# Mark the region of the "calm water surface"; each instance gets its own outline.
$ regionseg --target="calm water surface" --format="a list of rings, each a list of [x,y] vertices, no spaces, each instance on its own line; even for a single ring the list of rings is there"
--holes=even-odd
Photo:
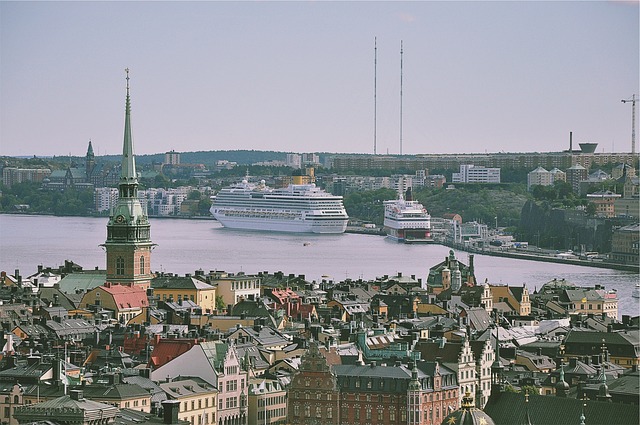
[[[400,272],[426,280],[429,268],[443,260],[448,255],[449,247],[437,245],[411,245],[399,244],[383,237],[357,234],[325,235],[293,234],[241,231],[222,228],[217,222],[208,220],[155,219],[151,218],[151,238],[157,245],[152,254],[152,270],[182,274],[191,273],[197,269],[252,273],[262,271],[304,274],[308,280],[319,280],[327,276],[335,280],[364,278],[368,279]],[[18,268],[25,277],[35,272],[39,264],[56,267],[71,259],[86,269],[105,268],[106,256],[100,245],[105,242],[107,218],[97,218],[9,215],[0,215],[0,269],[12,273]],[[639,315],[640,301],[631,297],[631,291],[640,278],[637,273],[587,267],[477,255],[474,262],[478,281],[497,284],[526,285],[531,291],[554,278],[562,278],[581,286],[605,285],[606,289],[617,289],[620,300],[619,307],[620,314]],[[468,253],[457,251],[456,256],[468,264]]]

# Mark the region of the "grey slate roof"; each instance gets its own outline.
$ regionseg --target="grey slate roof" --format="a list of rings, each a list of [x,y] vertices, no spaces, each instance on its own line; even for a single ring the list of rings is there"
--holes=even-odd
[[[529,395],[529,402],[525,404],[525,394],[505,392],[491,395],[484,410],[494,421],[496,425],[507,425],[522,424],[527,410],[532,424],[541,425],[575,425],[580,423],[580,417],[583,411],[583,400],[551,396]],[[637,425],[640,421],[637,405],[630,405],[587,400],[584,408],[585,424],[628,425]]]
[[[193,277],[159,276],[152,279],[151,284],[152,288],[157,289],[192,289],[207,290],[214,289],[214,287],[207,283]]]

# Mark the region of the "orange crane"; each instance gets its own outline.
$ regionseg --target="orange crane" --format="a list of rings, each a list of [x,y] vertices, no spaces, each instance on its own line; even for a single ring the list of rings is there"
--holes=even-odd
[[[632,104],[632,155],[636,156],[635,155],[636,151],[635,134],[635,112],[636,100],[636,96],[634,93],[631,98],[632,99],[624,99],[620,101],[623,103],[631,102]]]

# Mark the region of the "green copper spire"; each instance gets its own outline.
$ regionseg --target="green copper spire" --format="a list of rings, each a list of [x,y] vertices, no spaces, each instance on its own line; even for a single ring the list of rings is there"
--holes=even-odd
[[[107,230],[107,238],[104,245],[107,255],[107,268],[106,281],[110,284],[117,284],[131,286],[146,289],[150,287],[152,277],[151,268],[151,251],[154,245],[150,239],[150,225],[146,211],[138,198],[138,185],[133,148],[130,119],[129,70],[126,68],[126,108],[123,153],[121,174],[118,188],[119,196],[117,203],[111,210]]]
[[[133,144],[130,117],[130,111],[129,76],[129,68],[125,69],[126,75],[126,99],[125,122],[124,135],[123,152],[120,182],[120,187],[124,184],[129,185],[138,185],[135,161],[135,157],[133,151]],[[131,193],[128,193],[126,197],[136,196],[135,192]],[[122,190],[120,195],[123,195]]]

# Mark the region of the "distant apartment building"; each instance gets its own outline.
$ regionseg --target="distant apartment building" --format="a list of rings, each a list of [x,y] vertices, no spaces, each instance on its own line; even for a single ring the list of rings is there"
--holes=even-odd
[[[343,195],[354,192],[378,190],[383,188],[392,189],[397,192],[401,191],[404,193],[410,187],[415,190],[425,187],[442,187],[446,180],[445,176],[439,175],[428,175],[426,170],[418,170],[415,175],[407,174],[396,174],[389,177],[385,176],[373,177],[375,176],[341,176],[325,177],[324,181],[331,192],[336,195]]]
[[[446,182],[446,177],[443,175],[429,175],[425,177],[423,187],[436,188],[442,188]]]
[[[214,169],[216,171],[224,170],[228,170],[232,169],[237,166],[237,162],[233,162],[226,160],[217,160],[215,164]],[[259,165],[261,164],[257,164],[255,165]]]
[[[112,207],[116,205],[118,198],[118,188],[101,187],[94,190],[94,204],[96,212],[100,213],[110,211]]]
[[[477,166],[473,164],[460,165],[460,172],[452,174],[452,183],[500,183],[501,179],[500,174],[500,168],[489,168],[482,166]]]
[[[180,153],[178,153],[173,150],[170,151],[165,153],[164,165],[165,164],[176,165],[180,164]]]
[[[579,164],[587,169],[595,165],[626,163],[632,164],[638,161],[636,157],[630,153],[585,153],[551,152],[542,153],[536,152],[526,153],[499,153],[477,154],[431,154],[419,155],[409,158],[386,155],[338,155],[329,157],[328,166],[336,171],[360,169],[383,169],[387,170],[404,169],[414,170],[423,169],[457,169],[460,165],[473,163],[478,166],[508,168],[517,168],[534,169],[539,166],[549,169],[555,168],[566,169],[575,164]]]
[[[636,171],[634,167],[626,163],[622,163],[612,168],[611,174],[611,178],[618,180],[624,177],[629,176],[636,176]]]
[[[544,168],[540,166],[528,173],[527,178],[528,190],[531,190],[532,187],[536,185],[547,186],[553,185],[557,181],[566,181],[566,173],[557,168],[555,168],[549,171]]]
[[[552,185],[552,177],[548,170],[547,170],[542,167],[537,167],[536,169],[528,173],[527,178],[527,186],[528,190],[531,190],[531,187],[538,185],[543,186],[548,186]]]
[[[571,186],[574,193],[580,193],[580,182],[587,179],[588,174],[588,170],[583,166],[579,164],[575,164],[566,170],[567,181]]]
[[[289,154],[287,154],[286,158],[285,165],[295,169],[297,169],[301,168],[302,164],[302,160],[301,155],[293,153]]]
[[[301,158],[302,166],[316,166],[320,165],[320,159],[318,154],[312,153],[303,153]]]
[[[8,187],[10,187],[15,184],[26,182],[34,182],[41,183],[46,178],[51,175],[51,170],[47,168],[37,169],[25,169],[14,167],[5,167],[2,172],[3,184]]]
[[[211,188],[207,187],[180,186],[182,187],[168,189],[160,188],[152,188],[138,191],[138,198],[149,215],[160,216],[169,216],[180,215],[182,211],[181,206],[187,200],[189,195],[192,191],[197,190],[204,196]],[[102,187],[94,189],[94,202],[97,213],[108,211],[117,204],[118,197],[118,189]]]

